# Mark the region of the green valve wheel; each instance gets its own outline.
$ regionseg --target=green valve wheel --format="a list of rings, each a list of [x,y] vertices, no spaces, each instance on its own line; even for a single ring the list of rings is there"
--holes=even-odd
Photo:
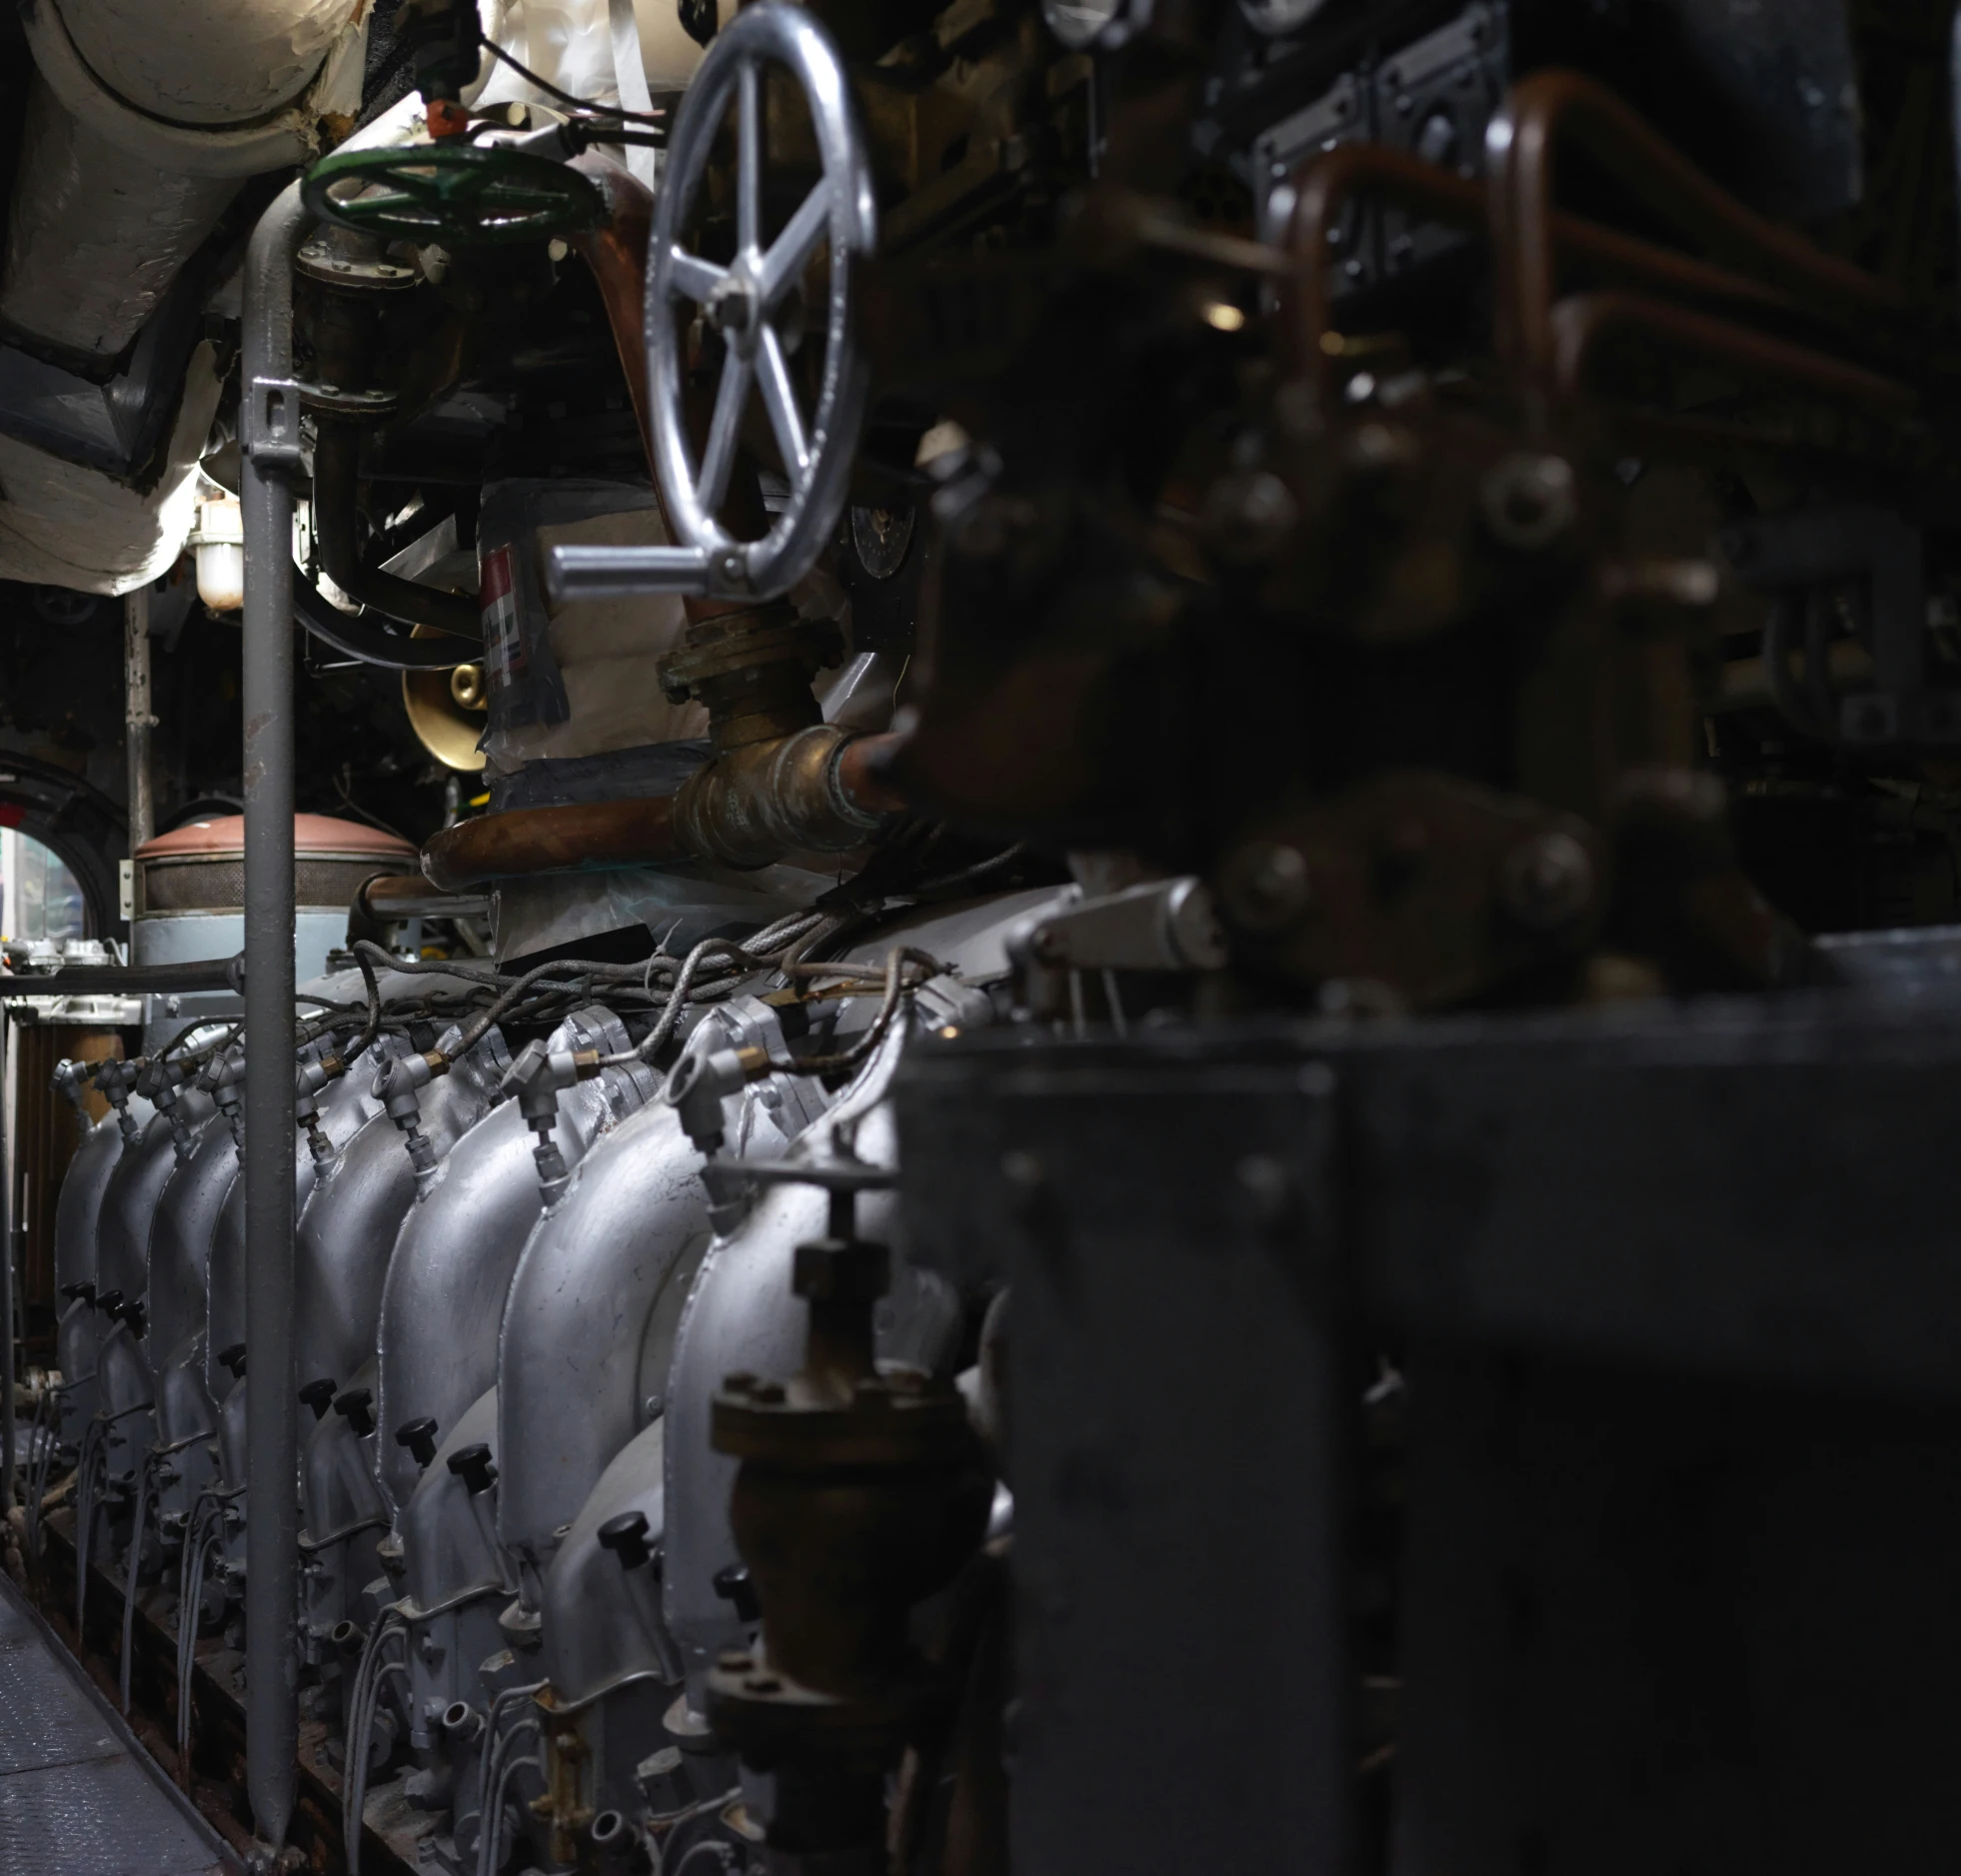
[[[580,173],[550,159],[507,148],[454,141],[418,146],[358,150],[329,155],[308,172],[303,191],[308,210],[320,219],[383,241],[458,247],[542,240],[594,228],[605,218],[605,204],[597,187]]]

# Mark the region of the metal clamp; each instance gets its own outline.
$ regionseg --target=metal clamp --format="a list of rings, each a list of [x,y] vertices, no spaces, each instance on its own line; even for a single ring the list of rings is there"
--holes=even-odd
[[[295,477],[305,473],[300,425],[302,402],[308,388],[295,379],[256,378],[248,384],[242,404],[242,436],[244,453],[269,476]]]

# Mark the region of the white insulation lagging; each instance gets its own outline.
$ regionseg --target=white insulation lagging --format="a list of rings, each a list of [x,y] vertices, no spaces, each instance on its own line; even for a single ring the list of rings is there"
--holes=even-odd
[[[182,125],[223,126],[251,120],[294,101],[314,81],[334,44],[356,26],[369,0],[54,0],[76,49],[106,87],[148,114]]]
[[[40,71],[26,117],[0,287],[0,320],[59,352],[106,363],[123,355],[247,177],[310,159],[322,117],[357,113],[369,0],[40,0],[28,24]],[[197,469],[218,399],[208,348],[199,348],[188,373],[162,472],[144,492],[0,435],[0,577],[110,595],[126,594],[166,573],[180,557],[197,516]],[[576,96],[643,109],[648,93],[684,87],[702,54],[680,29],[674,0],[480,0],[486,31],[543,78]],[[474,93],[485,103],[534,97],[531,86],[489,58]],[[652,151],[628,151],[629,166],[651,183]],[[392,135],[407,137],[417,112],[390,113]]]
[[[646,113],[652,106],[652,93],[684,90],[704,54],[681,26],[676,0],[485,0],[486,30],[528,67],[562,91],[586,100]],[[490,75],[481,97],[484,105],[520,100],[551,105],[557,102],[503,66]],[[656,178],[656,152],[643,146],[627,146],[622,154],[629,170],[650,189]]]
[[[358,109],[368,0],[40,0],[26,22],[38,69],[24,123],[0,288],[0,320],[85,368],[121,359],[248,177],[305,160],[315,151],[321,116]],[[175,394],[175,414],[160,470],[139,487],[0,436],[0,577],[118,596],[146,585],[176,564],[195,517],[198,471],[220,394],[209,346],[198,347]]]
[[[142,494],[109,477],[50,456],[25,443],[0,434],[0,578],[108,595],[124,595],[161,577],[177,563],[194,520],[198,492],[197,471],[222,392],[208,341],[194,350],[163,470],[154,488]]]
[[[130,155],[72,117],[42,80],[32,86],[22,132],[25,159],[7,227],[4,274],[0,274],[0,316],[10,327],[71,353],[107,360],[117,358],[139,333],[187,261],[205,241],[241,185],[234,179],[179,175],[156,170],[134,174]]]
[[[358,34],[368,0],[43,0],[34,40],[41,69],[26,113],[0,289],[0,319],[61,351],[104,362],[121,356],[249,175],[303,151],[267,148],[234,132],[297,101],[319,80],[334,50]],[[316,108],[359,100],[308,99]]]

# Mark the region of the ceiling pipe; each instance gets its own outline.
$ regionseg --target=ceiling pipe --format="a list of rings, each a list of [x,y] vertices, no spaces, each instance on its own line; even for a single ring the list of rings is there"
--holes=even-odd
[[[368,9],[339,0],[33,0],[23,20],[39,73],[29,99],[0,292],[0,312],[10,324],[70,354],[107,364],[124,354],[248,177],[311,159],[323,146],[322,122],[354,119],[360,108]]]

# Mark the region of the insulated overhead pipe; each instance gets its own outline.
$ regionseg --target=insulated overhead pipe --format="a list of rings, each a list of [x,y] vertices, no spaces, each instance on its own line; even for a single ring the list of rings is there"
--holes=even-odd
[[[284,1843],[297,1789],[297,1380],[294,1372],[295,1076],[290,1048],[295,1003],[294,595],[292,477],[301,471],[298,392],[293,382],[293,267],[307,220],[298,181],[286,188],[257,224],[247,253],[242,346],[242,496],[245,542],[243,668],[245,836],[246,1079],[244,1170],[247,1245],[247,1340],[254,1382],[248,1419],[246,1642],[248,1791],[259,1838],[275,1848]]]

